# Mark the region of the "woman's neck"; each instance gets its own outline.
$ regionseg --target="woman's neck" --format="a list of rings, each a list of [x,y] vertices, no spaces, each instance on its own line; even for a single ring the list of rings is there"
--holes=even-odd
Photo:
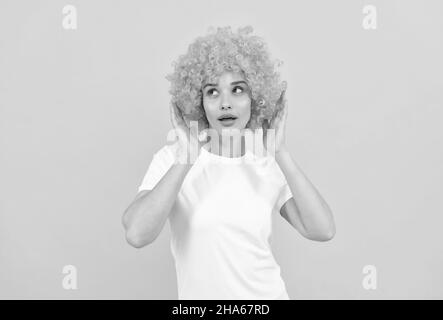
[[[245,144],[245,139],[243,135],[237,136],[225,136],[219,139],[218,152],[216,146],[213,150],[211,143],[211,152],[218,155],[228,157],[240,157],[244,155],[246,151]]]

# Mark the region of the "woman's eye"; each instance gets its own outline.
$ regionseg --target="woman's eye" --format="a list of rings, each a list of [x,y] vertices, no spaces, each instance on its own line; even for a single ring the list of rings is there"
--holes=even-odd
[[[235,88],[234,86],[233,92],[236,93],[242,93],[246,90],[244,88],[240,86],[236,86]],[[214,92],[218,93],[217,89],[213,88],[211,89],[210,89],[206,91],[206,95],[212,96],[216,96],[213,94]],[[241,91],[236,91],[236,90],[240,90]]]
[[[236,93],[240,93],[244,91],[243,87],[239,86],[235,86],[237,87],[234,87],[234,91],[237,89],[241,89],[241,91]]]
[[[207,95],[212,95],[212,92],[216,91],[216,89],[210,89],[207,91]]]

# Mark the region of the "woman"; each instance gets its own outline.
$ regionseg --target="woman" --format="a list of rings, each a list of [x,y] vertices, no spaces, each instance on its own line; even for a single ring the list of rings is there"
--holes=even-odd
[[[285,124],[287,116],[287,105],[284,98],[286,83],[281,81],[262,39],[251,35],[252,27],[240,28],[236,34],[228,27],[218,29],[191,44],[186,55],[180,57],[173,73],[167,76],[171,83],[172,100],[170,114],[176,142],[166,145],[156,152],[140,187],[137,197],[125,212],[123,219],[127,241],[138,249],[154,241],[161,231],[168,217],[171,228],[171,249],[176,265],[179,299],[289,299],[280,271],[270,249],[272,222],[272,215],[278,213],[306,238],[318,241],[327,241],[335,235],[335,227],[331,211],[321,196],[293,160],[285,143]],[[263,156],[252,151],[243,134],[238,140],[232,132],[259,129],[264,131],[261,142],[267,151]],[[194,120],[202,130],[189,130]],[[273,139],[272,153],[267,146],[271,135]],[[197,154],[195,161],[188,161],[192,152]]]

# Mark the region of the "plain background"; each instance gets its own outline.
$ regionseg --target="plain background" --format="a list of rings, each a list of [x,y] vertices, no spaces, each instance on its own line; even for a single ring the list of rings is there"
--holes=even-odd
[[[287,142],[292,155],[332,208],[338,232],[332,241],[323,243],[306,240],[281,217],[274,218],[273,248],[291,299],[340,299],[443,298],[443,205],[441,199],[443,187],[443,108],[443,3],[439,1],[373,0],[369,1],[225,1],[2,1],[0,8],[0,298],[57,299],[177,299],[175,270],[169,246],[169,223],[153,245],[136,250],[126,243],[121,222],[122,213],[133,200],[154,153],[166,143],[166,133],[170,128],[168,83],[164,76],[172,70],[171,64],[197,36],[205,34],[209,26],[252,26],[255,33],[268,42],[273,57],[283,60],[282,77],[288,81],[287,99],[289,104]],[[62,286],[64,265],[75,265],[78,272],[78,290],[65,290]],[[62,8],[68,4],[77,6],[78,30],[64,30]],[[374,265],[377,269],[377,290],[365,290],[362,285],[364,265]],[[377,9],[377,30],[362,29],[364,5],[375,5]]]

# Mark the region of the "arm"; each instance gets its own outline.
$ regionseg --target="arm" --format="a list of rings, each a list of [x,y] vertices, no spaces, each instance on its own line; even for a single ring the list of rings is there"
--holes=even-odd
[[[273,140],[275,147],[275,159],[284,174],[290,189],[293,196],[284,204],[280,210],[280,214],[295,228],[305,237],[311,240],[320,241],[326,241],[332,239],[335,234],[335,225],[330,208],[313,185],[303,173],[291,157],[286,147],[285,140],[285,128],[288,111],[288,106],[284,98],[285,89],[277,102],[279,111],[270,122],[265,123],[264,128],[275,130],[273,138],[271,134],[271,147]],[[268,146],[267,136],[264,135],[264,140],[265,146]]]
[[[165,223],[174,204],[183,182],[192,164],[181,164],[176,161],[152,190],[143,190],[139,192],[135,199],[125,211],[122,220],[126,233],[126,238],[129,244],[137,248],[140,248],[153,242],[161,232]]]
[[[175,104],[170,104],[170,118],[173,126],[174,132],[178,138],[174,158],[174,162],[170,168],[158,182],[152,190],[144,190],[140,191],[130,206],[125,210],[122,221],[126,231],[126,239],[133,247],[140,248],[151,243],[155,240],[161,231],[168,217],[187,174],[194,162],[192,161],[181,161],[184,159],[189,160],[189,156],[188,152],[193,151],[197,148],[197,153],[200,154],[202,146],[205,145],[207,137],[200,139],[199,134],[193,131],[188,128],[179,109]]]
[[[335,225],[331,210],[328,205],[316,189],[293,160],[287,149],[283,147],[276,155],[275,159],[284,174],[293,195],[281,208],[280,213],[285,219],[305,237],[311,240],[320,241],[326,241],[332,239],[335,234]]]

